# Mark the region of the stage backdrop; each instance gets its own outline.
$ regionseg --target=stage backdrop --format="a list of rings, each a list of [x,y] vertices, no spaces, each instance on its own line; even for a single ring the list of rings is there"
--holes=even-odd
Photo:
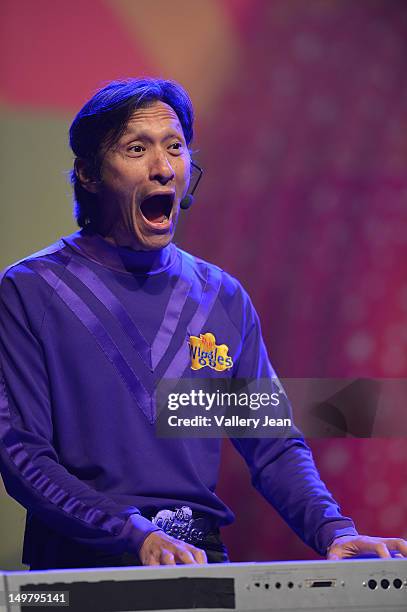
[[[2,187],[0,263],[3,267],[75,230],[67,175],[72,159],[67,144],[67,130],[74,114],[95,89],[114,78],[147,75],[177,79],[191,92],[197,115],[195,158],[206,168],[193,210],[183,213],[176,243],[193,253],[219,265],[237,277],[248,290],[259,313],[272,363],[283,377],[405,377],[407,373],[407,82],[407,6],[404,0],[262,0],[186,0],[142,2],[131,0],[20,0],[2,0],[0,35],[1,183]],[[404,439],[346,439],[310,440],[320,472],[347,515],[352,515],[362,533],[407,536],[407,446]],[[226,441],[219,493],[237,513],[237,523],[223,532],[234,561],[312,558],[316,557],[251,488],[246,467]],[[19,569],[24,511],[2,491],[0,495],[0,569]]]

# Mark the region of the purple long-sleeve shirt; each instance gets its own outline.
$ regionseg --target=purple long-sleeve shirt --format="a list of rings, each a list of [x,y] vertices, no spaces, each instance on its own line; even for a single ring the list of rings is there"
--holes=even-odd
[[[176,248],[173,244],[158,252],[137,252],[113,246],[97,234],[82,230],[8,268],[1,283],[0,337],[2,379],[0,401],[0,449],[1,471],[7,492],[22,504],[38,522],[27,522],[23,562],[30,564],[30,551],[43,544],[44,533],[35,528],[39,521],[47,526],[49,537],[59,533],[81,544],[115,553],[138,551],[146,536],[157,528],[145,517],[160,508],[188,505],[195,511],[208,513],[221,526],[233,522],[234,514],[216,495],[220,450],[220,439],[158,439],[155,434],[154,388],[162,377],[173,378],[191,375],[187,337],[209,331],[228,346],[234,365],[229,375],[240,378],[272,377],[273,373],[261,335],[259,320],[249,298],[238,282],[225,272]],[[298,432],[298,437],[269,439],[243,438],[232,441],[247,463],[255,486],[307,543],[322,555],[335,536],[357,533],[351,520],[345,517],[319,477],[308,447]]]

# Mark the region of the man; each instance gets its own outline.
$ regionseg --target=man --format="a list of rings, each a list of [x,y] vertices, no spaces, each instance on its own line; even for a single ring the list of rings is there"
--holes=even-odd
[[[23,559],[33,569],[143,564],[148,565],[228,561],[219,533],[219,526],[231,523],[234,515],[215,494],[220,448],[219,439],[158,439],[155,433],[156,408],[153,396],[159,380],[187,377],[192,373],[188,339],[208,333],[227,346],[231,360],[226,373],[233,378],[271,378],[273,374],[261,336],[258,318],[248,297],[237,281],[220,269],[184,253],[172,243],[179,212],[191,202],[187,195],[191,173],[190,145],[193,134],[193,112],[189,97],[179,85],[165,80],[133,79],[110,83],[85,104],[71,126],[70,141],[75,157],[73,179],[78,223],[82,230],[8,268],[1,285],[1,353],[2,377],[0,449],[3,480],[9,493],[28,509]],[[299,535],[319,553],[334,559],[370,550],[387,557],[391,548],[407,556],[405,541],[359,537],[351,520],[341,515],[339,508],[320,479],[307,446],[299,433],[294,438],[234,438],[234,445],[248,463],[254,486],[269,500]]]

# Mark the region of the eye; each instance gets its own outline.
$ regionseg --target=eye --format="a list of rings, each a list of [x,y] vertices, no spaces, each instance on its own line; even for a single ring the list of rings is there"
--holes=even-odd
[[[183,148],[183,144],[180,142],[173,142],[169,147],[170,150],[175,154],[179,154],[181,153]]]
[[[129,147],[128,150],[130,152],[137,155],[142,153],[146,150],[144,146],[138,144],[134,144]]]

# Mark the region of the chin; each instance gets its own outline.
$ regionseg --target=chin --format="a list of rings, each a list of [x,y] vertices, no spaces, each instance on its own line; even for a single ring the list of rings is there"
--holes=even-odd
[[[169,233],[164,235],[154,235],[147,237],[143,236],[143,237],[140,241],[141,246],[142,250],[159,250],[164,248],[172,241],[173,237],[173,233]]]

